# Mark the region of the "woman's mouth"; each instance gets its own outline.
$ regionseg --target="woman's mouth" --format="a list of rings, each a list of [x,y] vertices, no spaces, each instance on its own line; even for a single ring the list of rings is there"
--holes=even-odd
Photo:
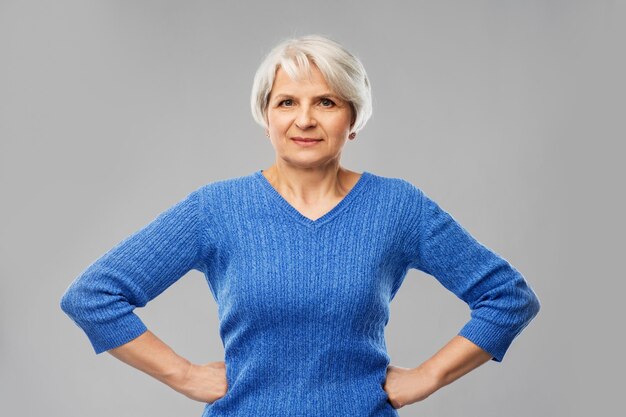
[[[294,137],[291,139],[296,143],[302,146],[312,146],[319,142],[321,142],[321,139],[310,138]]]

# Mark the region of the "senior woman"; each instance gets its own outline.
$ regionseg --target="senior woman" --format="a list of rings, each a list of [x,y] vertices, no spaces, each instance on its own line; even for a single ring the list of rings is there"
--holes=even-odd
[[[518,270],[477,240],[418,187],[403,179],[349,170],[339,163],[346,140],[353,140],[371,115],[370,83],[361,62],[337,42],[314,34],[281,42],[265,58],[255,75],[251,99],[253,117],[264,128],[275,151],[275,164],[240,177],[220,180],[199,187],[99,258],[69,285],[61,301],[61,308],[85,331],[97,355],[105,351],[192,399],[205,403],[203,416],[398,416],[396,409],[421,400],[489,360],[500,362],[513,340],[539,312],[539,299]],[[389,318],[389,305],[411,267],[429,274],[471,307],[471,318],[444,347],[414,369],[390,365],[383,332]],[[146,327],[133,310],[148,303],[193,268],[203,273],[217,305],[225,360],[196,365],[177,354]]]

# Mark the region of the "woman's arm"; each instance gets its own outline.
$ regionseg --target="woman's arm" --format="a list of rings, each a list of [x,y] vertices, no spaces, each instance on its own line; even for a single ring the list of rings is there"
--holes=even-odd
[[[420,270],[434,277],[446,288],[466,303],[471,309],[470,318],[457,334],[478,346],[491,355],[493,361],[501,362],[513,341],[538,313],[541,305],[538,298],[522,274],[505,259],[476,239],[448,213],[422,191],[413,186],[411,194],[411,202],[408,231],[408,239],[405,243],[408,267]]]
[[[67,288],[61,299],[60,307],[87,335],[96,354],[115,348],[136,338],[148,329],[133,309],[145,305],[164,291],[192,269],[203,270],[205,255],[200,234],[202,220],[200,202],[200,193],[196,190],[160,214],[146,226],[124,239],[86,268]]]
[[[540,308],[540,301],[521,273],[506,260],[477,240],[447,212],[411,183],[407,211],[408,224],[405,245],[408,267],[420,270],[434,277],[446,288],[469,305],[471,311],[470,318],[454,338],[428,360],[413,369],[390,366],[385,387],[392,405],[399,407],[424,399],[440,388],[454,381],[489,360],[501,362],[513,341],[537,314]]]
[[[134,309],[145,305],[164,291],[192,269],[204,270],[205,252],[201,231],[205,230],[201,190],[196,190],[157,216],[153,221],[123,240],[94,262],[70,284],[61,300],[61,308],[87,334],[96,354],[106,351],[118,359],[146,373],[192,399],[210,403],[225,395],[227,387],[225,362],[212,362],[202,365],[196,365],[178,355],[147,328]]]
[[[118,347],[108,350],[110,354],[125,363],[153,377],[177,391],[194,400],[211,403],[225,395],[227,390],[227,384],[225,364],[223,361],[217,362],[212,362],[202,365],[196,365],[179,355],[152,332],[148,330],[136,338]]]
[[[397,408],[423,400],[442,387],[447,385],[493,358],[491,355],[464,337],[456,335],[442,348],[429,359],[414,369],[389,366],[385,386],[390,404]]]
[[[147,225],[123,240],[94,262],[78,277],[69,286],[61,299],[60,307],[87,335],[96,354],[106,351],[118,359],[150,375],[188,397],[202,402],[212,402],[224,395],[227,383],[224,362],[213,362],[203,365],[196,365],[178,355],[147,328],[134,310],[147,304],[192,269],[204,270],[205,254],[201,231],[205,229],[200,190],[196,190],[160,214]]]
[[[449,384],[483,364],[492,359],[492,356],[474,343],[462,336],[456,335],[441,349],[416,369],[423,368],[430,369],[430,374],[435,376],[436,386],[437,389]]]

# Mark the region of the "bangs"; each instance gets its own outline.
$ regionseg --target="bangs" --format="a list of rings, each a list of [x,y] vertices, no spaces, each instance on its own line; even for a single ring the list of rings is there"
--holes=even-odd
[[[283,55],[280,60],[280,65],[290,78],[296,81],[300,81],[304,79],[312,80],[311,61],[312,58],[308,56],[303,51],[294,51],[292,50]],[[278,71],[278,65],[276,69]]]

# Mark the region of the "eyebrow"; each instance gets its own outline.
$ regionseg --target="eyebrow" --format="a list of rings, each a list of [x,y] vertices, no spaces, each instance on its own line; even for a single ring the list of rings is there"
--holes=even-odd
[[[336,95],[332,93],[329,92],[313,97],[313,99],[318,99],[327,97],[331,97],[340,100],[340,98]],[[272,100],[274,100],[282,98],[293,98],[293,96],[285,93],[281,93],[272,98]]]

